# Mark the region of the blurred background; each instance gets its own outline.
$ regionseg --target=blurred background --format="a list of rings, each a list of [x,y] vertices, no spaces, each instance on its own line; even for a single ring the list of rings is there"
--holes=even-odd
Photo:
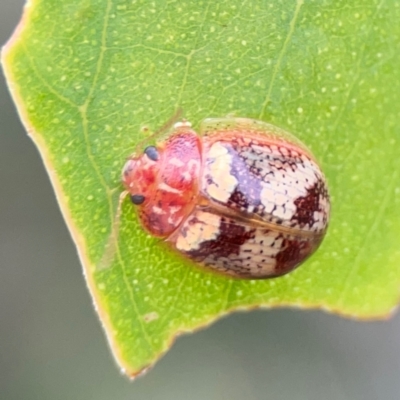
[[[0,378],[0,400],[128,399],[175,400],[219,399],[242,400],[265,399],[303,399],[310,400],[375,399],[400,400],[400,315],[395,316],[388,322],[361,323],[318,312],[287,310],[259,311],[232,315],[193,335],[180,337],[169,353],[146,375],[131,382],[120,374],[113,360],[87,291],[76,251],[62,218],[46,173],[36,149],[22,127],[1,75],[0,82]],[[19,20],[24,0],[0,0],[0,43],[5,43]]]

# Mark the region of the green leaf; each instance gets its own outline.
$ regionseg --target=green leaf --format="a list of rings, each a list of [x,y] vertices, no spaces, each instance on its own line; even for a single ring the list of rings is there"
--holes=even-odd
[[[400,78],[400,3],[396,1],[362,0],[353,5],[346,1],[315,0],[279,1],[236,0],[224,1],[32,0],[27,5],[21,24],[1,55],[10,89],[27,130],[38,146],[53,184],[65,218],[78,248],[90,290],[118,363],[132,376],[151,364],[166,351],[177,334],[203,326],[232,310],[258,307],[289,306],[324,309],[359,318],[380,318],[388,315],[398,302],[400,281],[400,130],[399,126]],[[180,107],[196,129],[202,119],[230,114],[264,120],[293,132],[310,147],[321,162],[330,186],[333,212],[327,237],[318,252],[298,270],[282,278],[266,281],[240,281],[217,276],[187,265],[139,228],[132,205],[125,202],[122,209],[116,258],[107,268],[97,269],[113,229],[119,194],[122,190],[120,172],[126,158],[146,135],[140,127],[156,130]]]

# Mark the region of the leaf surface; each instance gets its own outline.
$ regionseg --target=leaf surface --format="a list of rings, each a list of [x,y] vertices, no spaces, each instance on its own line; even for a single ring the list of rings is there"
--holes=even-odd
[[[89,287],[116,358],[127,374],[133,376],[151,364],[167,350],[176,335],[205,325],[232,310],[257,307],[292,306],[323,309],[363,319],[386,317],[397,305],[400,282],[400,133],[399,122],[400,78],[400,5],[398,1],[362,0],[350,5],[347,1],[310,0],[286,1],[226,1],[30,0],[16,32],[1,55],[9,86],[25,126],[39,148],[52,181],[65,218],[78,248]],[[265,281],[239,281],[217,276],[192,267],[162,246],[140,228],[131,205],[125,202],[122,209],[118,242],[114,259],[106,268],[98,268],[113,230],[119,194],[122,190],[120,172],[126,158],[146,135],[143,126],[156,131],[179,107],[196,129],[205,117],[220,117],[228,114],[265,120],[293,132],[310,147],[320,162],[329,182],[333,210],[329,231],[319,251],[298,270],[282,278]]]

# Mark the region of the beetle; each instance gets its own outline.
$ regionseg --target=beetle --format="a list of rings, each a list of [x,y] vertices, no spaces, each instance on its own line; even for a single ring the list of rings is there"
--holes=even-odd
[[[133,154],[123,166],[122,180],[132,202],[136,206],[139,220],[143,228],[153,236],[162,240],[175,251],[196,264],[222,274],[241,279],[260,279],[276,277],[290,272],[310,256],[319,246],[327,230],[330,213],[330,203],[326,179],[315,158],[303,143],[291,134],[273,125],[253,119],[228,117],[206,119],[201,123],[199,135],[194,131],[188,121],[176,122],[165,139],[154,145],[147,146],[143,152]]]

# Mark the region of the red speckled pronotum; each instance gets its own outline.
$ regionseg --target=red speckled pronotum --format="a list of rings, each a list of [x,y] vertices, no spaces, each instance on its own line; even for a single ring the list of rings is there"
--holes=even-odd
[[[239,278],[255,279],[276,277],[289,272],[299,265],[317,249],[323,238],[328,225],[330,205],[326,181],[314,157],[302,143],[290,134],[272,125],[260,121],[243,118],[221,118],[217,119],[207,119],[202,122],[199,135],[191,128],[191,124],[185,121],[176,123],[165,141],[154,146],[149,146],[140,154],[134,154],[126,163],[123,169],[123,182],[133,202],[137,207],[139,219],[143,227],[152,235],[163,240],[176,251],[196,263],[217,272]]]

